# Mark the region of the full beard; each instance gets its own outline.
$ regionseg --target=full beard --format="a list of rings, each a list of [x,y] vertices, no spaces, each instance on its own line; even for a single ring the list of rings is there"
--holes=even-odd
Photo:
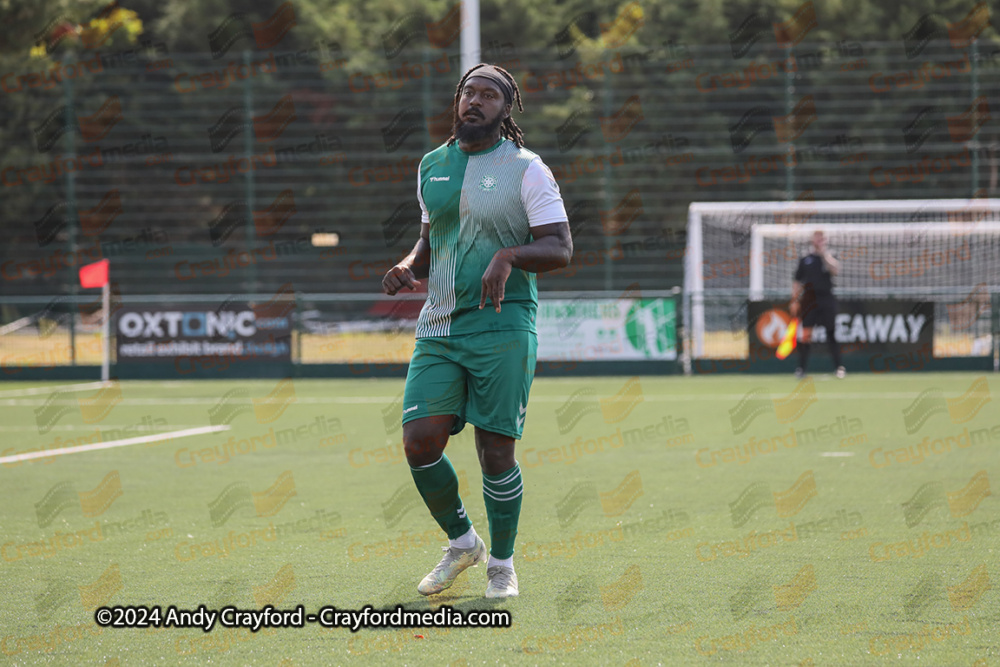
[[[474,125],[458,120],[455,130],[455,135],[458,140],[464,143],[474,143],[487,138],[495,134],[503,121],[502,115],[498,115],[491,123],[484,125]]]

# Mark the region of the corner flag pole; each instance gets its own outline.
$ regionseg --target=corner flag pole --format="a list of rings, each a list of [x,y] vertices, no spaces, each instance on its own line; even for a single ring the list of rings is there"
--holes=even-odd
[[[110,352],[110,322],[111,318],[110,303],[110,284],[107,280],[102,287],[102,308],[104,313],[102,328],[103,344],[102,365],[101,378],[102,382],[109,382]]]
[[[102,305],[103,315],[102,328],[103,344],[101,378],[103,382],[109,382],[110,350],[110,321],[111,317],[110,300],[109,259],[104,259],[100,261],[80,267],[79,272],[80,284],[84,289],[102,287]]]

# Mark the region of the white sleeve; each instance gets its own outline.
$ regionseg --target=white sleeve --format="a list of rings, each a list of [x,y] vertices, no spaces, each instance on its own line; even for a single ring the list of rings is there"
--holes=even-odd
[[[419,205],[421,209],[421,223],[429,223],[429,214],[422,198],[420,169],[418,167],[417,174],[417,194]]]
[[[555,180],[550,169],[539,158],[535,157],[525,171],[523,177],[521,191],[521,198],[528,217],[529,227],[533,227],[567,221],[568,219],[558,185]]]

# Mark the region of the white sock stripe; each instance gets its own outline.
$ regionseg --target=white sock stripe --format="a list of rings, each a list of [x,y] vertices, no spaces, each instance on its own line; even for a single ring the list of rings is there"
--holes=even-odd
[[[498,481],[499,484],[505,483],[512,479],[520,477],[521,471],[519,465],[516,465],[514,469],[507,477],[503,479]]]
[[[411,470],[421,470],[426,469],[432,467],[436,465],[442,461],[444,457],[443,453],[441,457],[435,462],[423,466],[419,466],[415,467],[411,466]]]
[[[523,490],[523,486],[520,485],[507,491],[502,491],[484,488],[482,492],[492,498],[503,501],[511,499],[521,494]]]
[[[495,491],[502,491],[510,489],[523,483],[522,478],[517,478],[503,484],[497,483],[492,483],[484,480],[483,485],[484,488],[488,488]]]
[[[484,491],[488,491],[492,494],[499,496],[506,496],[511,494],[522,488],[523,484],[519,481],[517,484],[513,484],[502,488],[483,486]]]
[[[508,502],[516,499],[522,495],[520,494],[507,498],[498,497],[484,490],[484,495],[488,496],[491,499],[498,502]]]
[[[507,493],[494,493],[488,490],[484,486],[483,493],[493,499],[502,502],[512,500],[521,495],[522,493],[523,486],[519,485],[517,488]]]
[[[494,481],[488,480],[484,475],[484,485],[489,484],[492,486],[501,485],[506,483],[520,475],[520,470],[519,466],[515,466],[515,469],[508,476],[501,480]]]

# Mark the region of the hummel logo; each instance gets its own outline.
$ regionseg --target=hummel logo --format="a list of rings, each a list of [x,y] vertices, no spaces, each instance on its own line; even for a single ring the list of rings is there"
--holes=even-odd
[[[517,418],[517,422],[518,428],[522,428],[524,423],[526,410],[526,406],[519,403],[519,413],[521,415]]]
[[[430,179],[431,182],[445,181],[449,181],[450,180],[450,176],[444,177],[436,177],[432,176]]]
[[[403,410],[403,414],[405,414],[412,411],[417,409],[419,407],[416,405],[409,407]]]

